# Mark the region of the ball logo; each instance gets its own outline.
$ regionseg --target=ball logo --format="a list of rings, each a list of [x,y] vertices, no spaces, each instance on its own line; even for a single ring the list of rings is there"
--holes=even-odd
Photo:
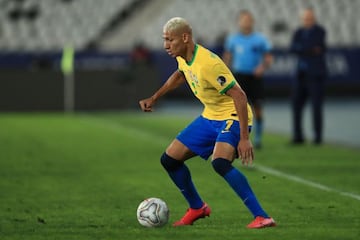
[[[222,86],[226,83],[226,78],[223,76],[219,76],[217,79],[218,83]]]
[[[146,227],[161,227],[165,225],[168,221],[169,219],[169,210],[165,202],[162,200],[158,198],[149,198],[147,199],[146,199],[140,203],[137,209],[137,219],[140,224]]]
[[[140,217],[144,220],[150,223],[151,224],[156,224],[160,223],[160,221],[157,214],[159,210],[159,208],[155,203],[151,203],[147,208],[140,212]]]

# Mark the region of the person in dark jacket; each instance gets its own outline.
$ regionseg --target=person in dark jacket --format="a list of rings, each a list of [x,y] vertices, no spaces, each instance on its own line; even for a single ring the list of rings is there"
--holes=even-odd
[[[298,56],[298,63],[295,82],[293,88],[293,101],[292,105],[293,111],[293,135],[292,144],[300,144],[304,143],[304,137],[302,129],[302,115],[304,106],[307,99],[309,96],[311,98],[313,119],[314,135],[314,144],[321,144],[323,139],[323,110],[324,88],[324,83],[327,75],[325,53],[326,55],[326,32],[324,28],[317,24],[314,12],[312,8],[306,8],[301,12],[302,25],[293,34],[290,51]]]

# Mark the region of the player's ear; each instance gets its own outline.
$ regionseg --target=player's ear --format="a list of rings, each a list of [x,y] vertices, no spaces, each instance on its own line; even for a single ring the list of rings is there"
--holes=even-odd
[[[182,34],[183,41],[184,43],[188,43],[189,41],[189,34],[185,33]]]

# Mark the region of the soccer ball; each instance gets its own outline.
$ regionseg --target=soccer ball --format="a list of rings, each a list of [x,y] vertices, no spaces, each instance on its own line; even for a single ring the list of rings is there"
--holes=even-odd
[[[165,202],[162,200],[158,198],[149,198],[147,199],[146,199],[140,203],[137,209],[137,218],[140,224],[146,227],[159,227],[163,226],[168,222],[169,218],[169,210]]]

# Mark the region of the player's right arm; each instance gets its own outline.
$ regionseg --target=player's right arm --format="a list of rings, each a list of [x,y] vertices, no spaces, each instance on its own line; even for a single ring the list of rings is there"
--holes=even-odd
[[[168,79],[159,90],[155,92],[152,96],[146,99],[144,99],[140,101],[139,102],[141,109],[145,112],[152,112],[153,108],[158,99],[170,91],[171,91],[177,88],[186,82],[186,79],[184,75],[181,71],[177,70],[168,78]]]
[[[224,51],[222,58],[224,62],[227,66],[228,67],[230,68],[231,66],[232,55],[230,51]]]

